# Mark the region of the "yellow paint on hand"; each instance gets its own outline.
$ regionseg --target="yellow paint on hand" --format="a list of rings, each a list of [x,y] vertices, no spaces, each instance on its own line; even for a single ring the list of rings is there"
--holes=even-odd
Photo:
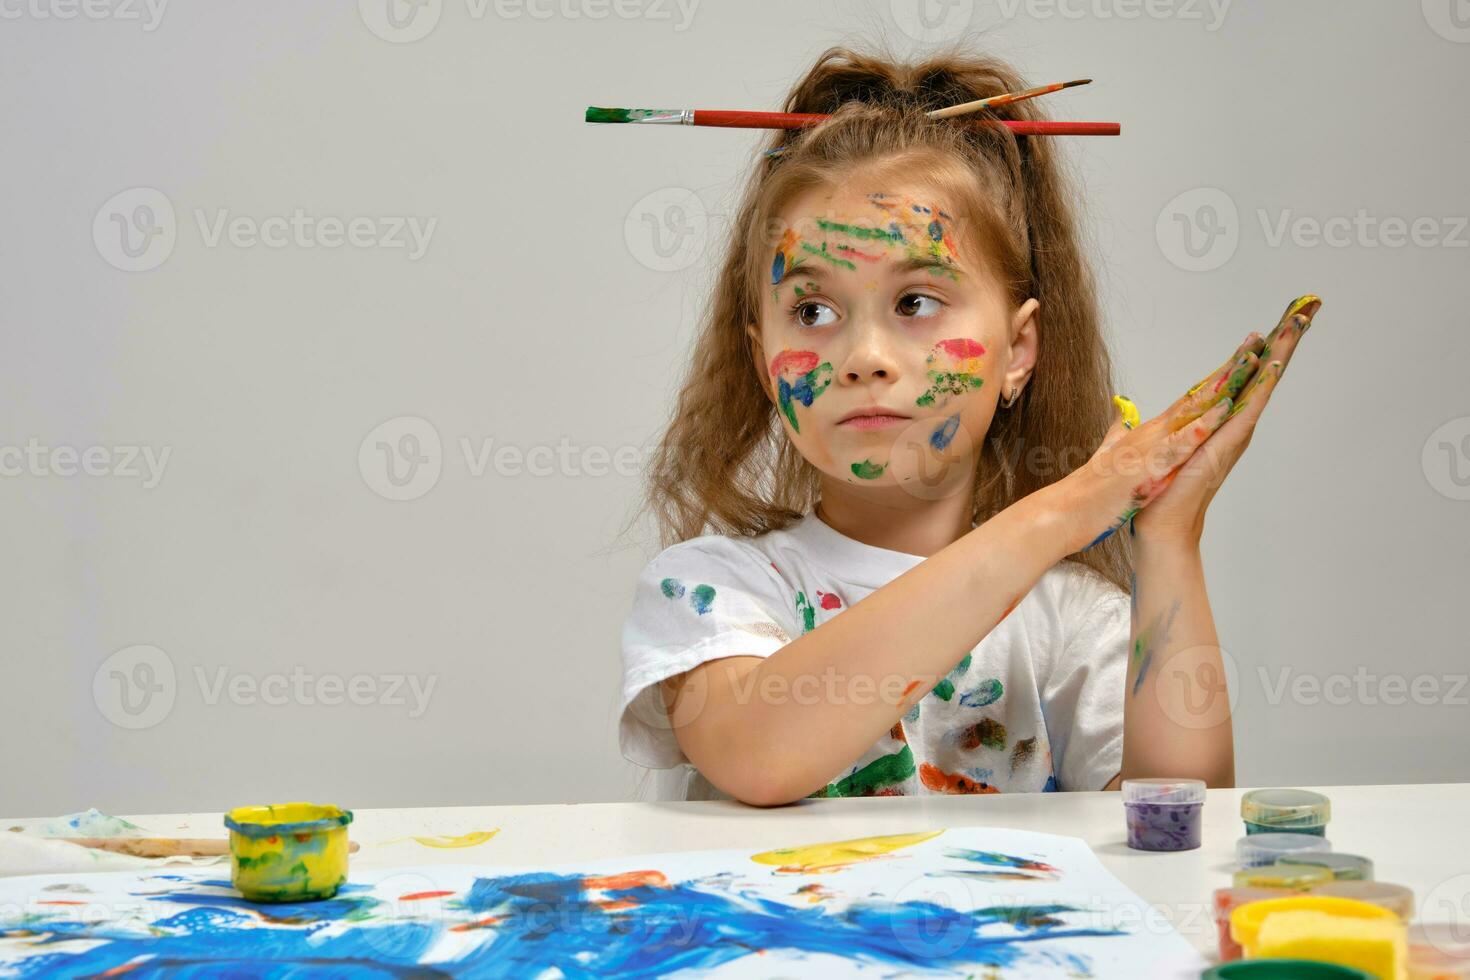
[[[499,828],[487,831],[473,831],[457,836],[415,836],[411,839],[424,846],[443,849],[464,848],[476,846],[484,843],[499,833]]]
[[[840,870],[852,864],[881,857],[903,848],[924,842],[942,834],[942,830],[919,833],[871,837],[792,848],[785,848],[759,853],[751,857],[757,863],[777,866],[778,873],[820,873]]]
[[[1124,427],[1128,429],[1136,428],[1140,423],[1140,415],[1134,403],[1124,395],[1114,395],[1112,401],[1120,410]]]

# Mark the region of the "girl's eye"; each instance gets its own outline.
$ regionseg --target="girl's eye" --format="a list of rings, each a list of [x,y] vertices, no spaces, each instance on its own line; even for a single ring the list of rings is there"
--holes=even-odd
[[[898,311],[903,315],[913,317],[929,317],[937,314],[943,303],[933,297],[917,293],[909,293],[901,297],[898,303]]]
[[[791,308],[791,316],[802,327],[818,327],[828,325],[835,320],[836,313],[824,303],[807,300],[799,303]],[[824,314],[819,311],[825,311],[825,319]]]

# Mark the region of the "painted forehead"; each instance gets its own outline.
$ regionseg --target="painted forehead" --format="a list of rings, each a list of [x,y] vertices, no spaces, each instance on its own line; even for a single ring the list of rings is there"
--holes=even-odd
[[[940,203],[901,193],[875,192],[867,195],[846,212],[800,216],[787,226],[776,246],[771,265],[771,285],[776,286],[792,275],[818,275],[831,271],[855,271],[885,263],[901,268],[926,268],[931,274],[957,280],[964,271],[956,241],[957,221]]]

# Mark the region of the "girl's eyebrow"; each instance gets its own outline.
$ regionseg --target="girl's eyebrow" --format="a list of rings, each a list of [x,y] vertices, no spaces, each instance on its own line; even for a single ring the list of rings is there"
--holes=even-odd
[[[896,274],[909,272],[935,270],[946,275],[951,275],[958,279],[966,273],[958,263],[935,256],[920,255],[883,263]],[[811,279],[823,279],[831,269],[816,265],[800,265],[784,270],[781,279],[775,284],[777,288],[795,275]]]

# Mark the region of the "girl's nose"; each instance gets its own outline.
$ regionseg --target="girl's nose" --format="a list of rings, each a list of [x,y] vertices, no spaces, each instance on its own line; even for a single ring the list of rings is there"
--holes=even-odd
[[[883,326],[870,322],[865,324],[855,323],[848,333],[851,345],[841,365],[839,376],[848,383],[863,383],[870,380],[882,380],[891,382],[897,379],[899,371],[892,338]]]

